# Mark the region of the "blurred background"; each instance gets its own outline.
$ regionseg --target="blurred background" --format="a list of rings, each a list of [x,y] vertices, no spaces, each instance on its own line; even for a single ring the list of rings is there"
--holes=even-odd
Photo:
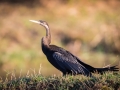
[[[105,66],[109,64],[113,65],[118,64],[119,68],[120,66],[120,24],[120,0],[0,0],[0,76],[3,78],[10,76],[14,72],[17,77],[21,77],[26,75],[30,75],[34,73],[40,73],[45,76],[52,75],[61,75],[61,73],[50,64],[41,50],[41,44],[40,40],[45,34],[45,29],[41,26],[28,21],[31,19],[38,20],[43,20],[47,21],[50,27],[52,34],[52,44],[62,47],[66,49],[71,52],[82,60],[86,63],[95,67],[101,67]]]

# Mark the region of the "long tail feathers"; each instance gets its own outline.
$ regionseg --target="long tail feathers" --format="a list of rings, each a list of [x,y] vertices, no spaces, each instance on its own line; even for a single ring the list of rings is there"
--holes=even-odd
[[[116,67],[117,65],[110,67],[109,66],[102,68],[95,68],[95,72],[102,74],[107,71],[119,71],[119,68]]]

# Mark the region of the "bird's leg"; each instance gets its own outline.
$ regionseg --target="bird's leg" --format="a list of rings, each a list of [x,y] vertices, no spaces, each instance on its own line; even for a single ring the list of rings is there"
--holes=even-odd
[[[66,72],[63,72],[63,76],[66,77],[67,73],[66,75]]]

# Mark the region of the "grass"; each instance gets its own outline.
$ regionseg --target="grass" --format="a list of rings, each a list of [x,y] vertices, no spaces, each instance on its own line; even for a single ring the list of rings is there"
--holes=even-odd
[[[9,90],[7,89],[12,90],[10,89],[15,90],[89,90],[87,89],[92,90],[99,90],[97,89],[104,90],[119,90],[120,88],[120,72],[116,73],[108,72],[102,75],[97,74],[93,74],[93,77],[88,77],[81,75],[74,76],[70,76],[68,75],[64,77],[62,76],[55,76],[55,75],[47,77],[43,76],[40,74],[36,74],[34,73],[30,75],[29,74],[24,77],[21,77],[17,79],[13,76],[15,75],[11,75],[11,80],[8,80],[7,77],[5,81],[4,82],[1,78],[0,83],[0,90]]]

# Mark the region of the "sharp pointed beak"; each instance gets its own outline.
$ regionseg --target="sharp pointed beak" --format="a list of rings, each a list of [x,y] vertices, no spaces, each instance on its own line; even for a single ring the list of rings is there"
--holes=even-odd
[[[34,20],[29,20],[30,21],[38,24],[42,24],[38,21]]]

